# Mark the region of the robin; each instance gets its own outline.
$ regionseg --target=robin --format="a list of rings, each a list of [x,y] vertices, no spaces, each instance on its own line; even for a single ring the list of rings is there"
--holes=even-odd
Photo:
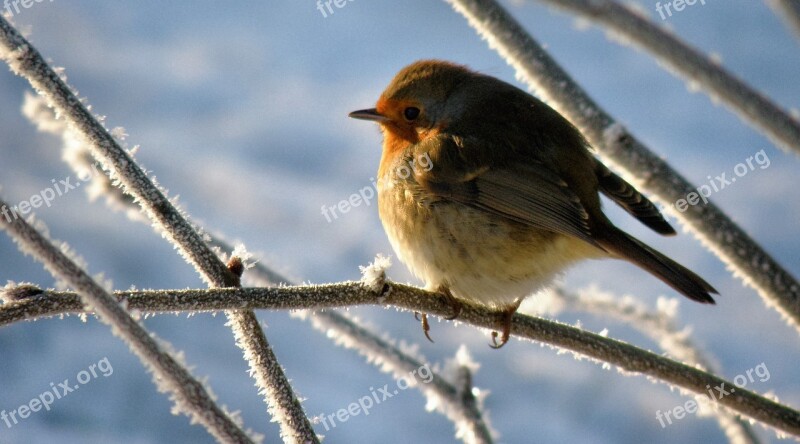
[[[499,345],[493,333],[496,349],[508,342],[512,317],[523,299],[550,284],[554,277],[571,265],[584,259],[615,258],[630,261],[694,301],[713,304],[716,290],[701,277],[614,226],[601,209],[600,191],[644,224],[664,236],[677,234],[653,203],[594,157],[580,131],[552,108],[526,92],[500,80],[445,61],[423,60],[402,68],[382,94],[374,108],[351,112],[349,117],[377,122],[383,134],[383,147],[377,180],[379,216],[397,257],[432,290],[446,295],[456,318],[465,302],[503,313]],[[429,168],[407,168],[420,158],[427,159]],[[421,315],[424,333],[430,339],[427,315]]]

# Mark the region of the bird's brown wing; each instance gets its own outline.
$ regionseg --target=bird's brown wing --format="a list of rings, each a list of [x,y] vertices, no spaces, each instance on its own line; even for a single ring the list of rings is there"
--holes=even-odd
[[[576,194],[572,192],[565,181],[556,173],[542,162],[529,158],[523,162],[503,161],[502,157],[494,164],[479,163],[463,161],[462,151],[470,149],[462,143],[459,147],[453,140],[441,135],[435,143],[420,144],[418,152],[423,150],[431,157],[433,168],[427,171],[415,171],[415,177],[422,188],[442,199],[457,202],[544,230],[574,236],[602,249],[592,237],[589,224],[589,215]],[[490,150],[494,147],[483,147]]]
[[[596,162],[596,173],[600,190],[624,209],[630,214],[647,226],[660,234],[668,236],[677,234],[674,229],[665,219],[657,207],[630,184],[610,170],[600,162]]]

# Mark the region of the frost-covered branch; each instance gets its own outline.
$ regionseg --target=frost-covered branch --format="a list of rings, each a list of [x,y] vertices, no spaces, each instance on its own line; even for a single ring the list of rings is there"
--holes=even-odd
[[[657,155],[652,152],[594,102],[519,24],[509,13],[493,0],[447,0],[508,63],[516,69],[518,78],[537,91],[552,106],[572,121],[583,133],[606,161],[624,170],[629,181],[652,194],[663,203],[675,202],[698,190]],[[723,261],[735,275],[757,290],[767,305],[776,309],[800,333],[800,283],[715,205],[710,202],[704,205],[691,205],[687,211],[672,213],[686,224],[700,241]]]
[[[473,386],[473,376],[479,367],[477,363],[473,361],[467,350],[466,346],[462,345],[456,353],[456,355],[449,363],[457,389],[455,393],[459,401],[458,406],[467,411],[480,411],[485,395]],[[486,437],[491,437],[488,433],[492,431],[487,423]],[[486,438],[484,442],[492,442]],[[473,418],[477,421],[481,418]]]
[[[228,325],[232,326],[237,343],[244,351],[252,375],[256,380],[256,385],[259,389],[259,394],[264,395],[267,403],[269,412],[279,424],[284,442],[301,444],[310,443],[320,443],[309,420],[305,414],[301,404],[301,400],[296,396],[283,370],[266,338],[254,312],[250,310],[244,311],[226,311],[229,320]]]
[[[160,188],[156,186],[129,154],[94,116],[72,90],[43,58],[39,52],[4,19],[0,16],[0,57],[6,61],[14,73],[26,79],[37,92],[47,100],[48,105],[76,131],[83,136],[94,158],[100,162],[116,184],[130,194],[169,241],[178,249],[181,254],[201,275],[204,281],[213,286],[234,286],[238,280],[206,244],[201,236],[171,203]]]
[[[92,160],[80,139],[80,135],[69,129],[62,120],[57,120],[51,111],[40,97],[27,94],[24,99],[23,112],[41,130],[62,137],[64,153],[63,157],[77,173],[93,168]],[[103,196],[111,208],[124,211],[130,218],[139,222],[147,222],[147,218],[142,218],[135,203],[130,197],[112,185],[110,179],[104,174],[92,175],[89,193],[90,198]],[[318,312],[312,317],[304,317],[307,321],[324,322],[335,326],[343,336],[354,334],[352,341],[380,341],[382,340],[367,330],[360,328],[344,316],[330,312]],[[462,407],[463,412],[449,415],[449,419],[460,421],[455,426],[477,431],[465,433],[462,438],[489,436],[482,418],[482,414],[476,403]],[[258,261],[243,275],[243,280],[257,286],[268,286],[291,283],[291,280],[270,269],[262,261]],[[16,294],[28,297],[42,292],[36,288],[27,286],[16,286],[7,288],[6,293],[0,292],[0,296]],[[235,248],[220,237],[209,233],[209,244],[222,251],[231,251]],[[403,351],[395,347],[384,349],[374,349],[375,354],[385,354],[387,360],[397,356],[404,356]],[[440,396],[458,391],[453,387],[439,389]],[[464,424],[464,417],[474,421],[474,424]],[[440,385],[448,385],[445,381],[436,375]],[[453,406],[455,403],[451,401],[443,405]]]
[[[382,371],[389,372],[396,378],[406,377],[409,373],[427,366],[427,361],[421,357],[417,358],[412,351],[407,348],[403,349],[361,326],[343,314],[331,311],[321,311],[311,312],[304,310],[297,314],[339,345],[356,350],[361,355],[367,357],[369,362],[379,367]],[[425,384],[416,384],[416,386],[428,400],[429,406],[448,418],[456,428],[456,437],[467,443],[482,444],[490,444],[495,433],[485,419],[486,415],[479,401],[467,402],[470,398],[442,377],[433,369],[429,369],[432,380]],[[266,286],[291,282],[291,280],[270,269],[259,261],[247,272],[246,279],[259,285]],[[212,242],[221,246],[225,245],[224,241],[216,239]]]
[[[768,98],[722,67],[719,62],[692,47],[664,27],[657,26],[648,18],[631,7],[612,0],[536,0],[570,12],[606,27],[616,36],[621,36],[624,42],[628,42],[650,53],[672,73],[676,73],[708,95],[714,100],[718,100],[735,112],[744,120],[768,136],[776,145],[789,152],[800,154],[800,122]],[[798,0],[790,0],[797,10]]]
[[[719,373],[719,369],[691,342],[689,328],[679,328],[675,322],[678,300],[659,297],[657,311],[650,311],[640,300],[627,296],[620,298],[600,291],[596,289],[574,292],[567,291],[562,288],[554,288],[551,293],[558,300],[545,305],[546,313],[554,315],[563,310],[579,311],[601,316],[605,319],[616,319],[634,328],[658,344],[671,357],[710,372]],[[749,422],[727,411],[720,410],[710,412],[715,418],[731,443],[746,444],[756,444],[760,442]]]
[[[48,101],[48,105],[67,121],[71,128],[83,136],[92,155],[108,171],[112,181],[132,197],[162,234],[198,272],[211,287],[227,287],[239,285],[239,277],[233,274],[205,242],[202,236],[138,165],[130,155],[92,114],[60,76],[49,65],[35,48],[4,19],[0,16],[0,55],[15,73],[27,79],[34,89]],[[226,313],[237,344],[243,351],[251,372],[261,393],[269,396],[266,400],[270,413],[280,422],[283,438],[297,442],[319,442],[273,352],[254,313],[250,312],[231,311]]]
[[[203,385],[192,377],[190,373],[169,354],[161,350],[155,339],[139,324],[132,318],[119,302],[98,284],[84,271],[36,230],[21,218],[0,218],[0,225],[18,245],[20,250],[39,260],[53,276],[64,281],[78,292],[71,297],[80,310],[85,306],[111,327],[112,333],[124,341],[152,374],[158,390],[171,393],[176,409],[190,418],[192,422],[200,422],[219,442],[252,443],[251,439],[234,421],[227,413],[217,406]],[[7,205],[0,199],[0,207]]]
[[[622,342],[553,321],[517,314],[512,319],[512,336],[548,344],[559,350],[569,350],[579,357],[587,357],[596,362],[617,366],[621,371],[639,373],[689,392],[707,396],[708,387],[723,389],[728,394],[715,399],[716,403],[738,414],[754,419],[785,433],[800,437],[800,412],[738,387],[732,383],[694,367],[677,362]],[[122,292],[114,293],[128,303],[129,308],[144,312],[209,311],[236,309],[317,309],[365,305],[389,306],[445,317],[451,315],[452,309],[444,295],[386,281],[383,293],[379,296],[362,282],[348,282],[335,284],[264,288],[244,288],[162,291]],[[80,310],[79,301],[67,302],[76,295],[58,292],[45,292],[30,299],[0,306],[0,325],[13,321]],[[464,306],[458,321],[479,327],[494,329],[503,322],[502,315],[482,307]],[[36,306],[42,304],[52,308],[49,312],[37,312]]]
[[[575,291],[569,291],[562,288],[556,288],[551,291],[555,300],[547,305],[542,313],[551,316],[556,316],[562,311],[567,310],[584,312],[607,319],[615,319],[636,329],[659,345],[662,350],[675,359],[706,369],[714,369],[714,366],[691,341],[689,328],[679,328],[675,321],[678,300],[662,297],[658,297],[657,310],[652,311],[640,300],[630,296],[619,297],[594,288]]]
[[[766,2],[787,25],[795,34],[800,39],[800,3],[796,0],[766,0]]]
[[[469,444],[489,444],[493,442],[491,429],[484,419],[480,404],[472,396],[472,386],[457,387],[433,371],[423,357],[414,357],[413,352],[406,347],[402,349],[388,339],[383,339],[339,313],[311,313],[304,311],[298,315],[310,321],[314,328],[324,333],[338,344],[344,347],[355,350],[383,371],[392,374],[395,379],[404,379],[409,385],[418,388],[428,400],[428,409],[435,410],[446,416],[456,426],[456,437]],[[421,369],[430,377],[429,381],[419,382]],[[470,390],[466,395],[462,390]]]

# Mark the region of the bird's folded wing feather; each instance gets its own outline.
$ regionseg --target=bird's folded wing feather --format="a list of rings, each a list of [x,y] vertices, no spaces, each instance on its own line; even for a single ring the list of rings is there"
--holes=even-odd
[[[543,163],[530,158],[522,162],[503,162],[499,165],[467,165],[459,160],[460,156],[456,153],[465,147],[441,140],[435,146],[434,151],[428,151],[434,167],[428,171],[418,171],[414,174],[421,187],[443,199],[454,201],[498,215],[536,228],[577,237],[593,245],[598,246],[591,236],[589,224],[589,216],[577,195],[570,190],[566,182]],[[436,159],[447,160],[437,164]]]
[[[601,163],[597,161],[596,166],[596,173],[598,178],[600,190],[624,209],[630,214],[635,217],[647,226],[660,234],[670,236],[676,234],[675,230],[664,218],[660,211],[654,204],[638,191],[633,186],[611,171]]]

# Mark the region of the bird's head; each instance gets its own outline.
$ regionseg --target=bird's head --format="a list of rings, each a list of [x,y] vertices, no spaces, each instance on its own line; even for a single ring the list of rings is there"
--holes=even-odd
[[[462,112],[465,104],[449,100],[457,88],[474,73],[462,66],[439,60],[424,60],[413,63],[400,71],[381,95],[375,107],[352,112],[348,115],[353,118],[378,122],[384,132],[385,141],[384,148],[391,150],[418,143],[437,134],[451,122],[457,119]]]

